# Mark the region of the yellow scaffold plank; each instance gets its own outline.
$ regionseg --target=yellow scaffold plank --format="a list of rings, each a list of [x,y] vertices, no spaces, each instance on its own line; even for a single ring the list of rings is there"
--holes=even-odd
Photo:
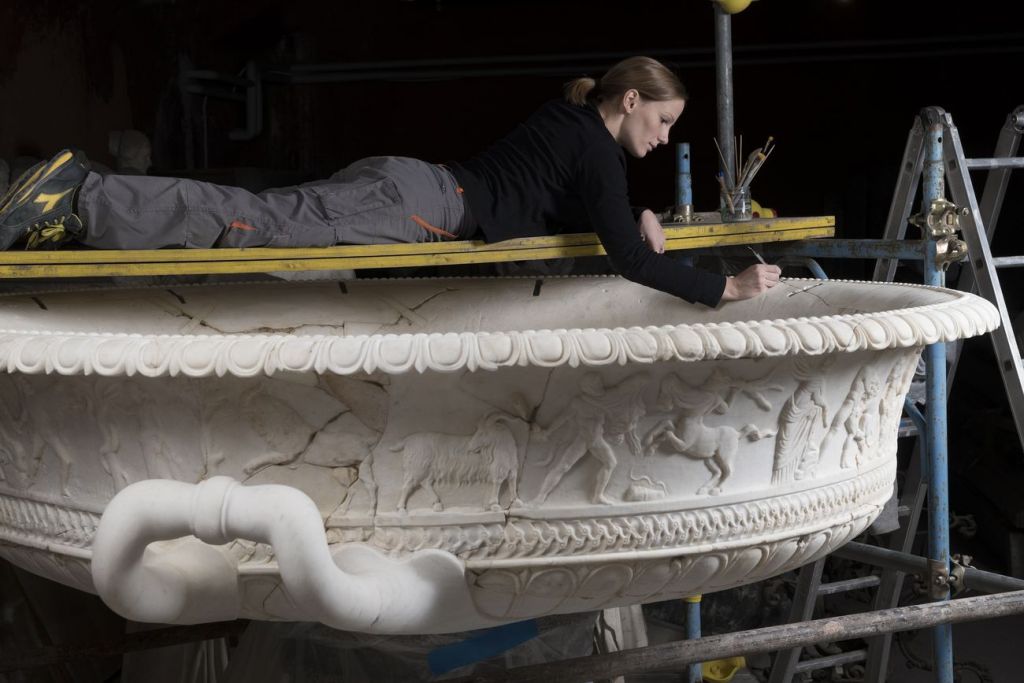
[[[350,245],[314,248],[102,250],[13,251],[0,253],[0,278],[43,278],[263,273],[277,271],[335,270],[469,264],[604,255],[604,251],[593,232],[517,239],[491,244],[475,241],[374,245]],[[830,237],[834,234],[834,216],[762,219],[739,223],[666,224],[666,250],[676,250]]]

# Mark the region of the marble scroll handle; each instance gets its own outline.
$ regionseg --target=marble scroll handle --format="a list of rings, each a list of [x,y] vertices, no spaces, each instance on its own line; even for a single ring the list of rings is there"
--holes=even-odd
[[[188,624],[234,619],[242,616],[237,564],[217,546],[239,538],[269,544],[274,550],[285,593],[298,612],[287,617],[315,621],[343,630],[389,633],[436,633],[439,619],[455,605],[470,605],[463,563],[452,554],[438,550],[421,550],[402,560],[393,559],[368,546],[343,546],[333,557],[328,547],[322,518],[314,502],[302,491],[285,485],[244,486],[229,477],[217,476],[194,485],[170,480],[147,480],[130,485],[118,493],[105,508],[92,545],[92,577],[99,596],[119,615],[142,622]],[[155,541],[175,539],[191,535],[204,542],[179,543],[163,550],[146,548]]]

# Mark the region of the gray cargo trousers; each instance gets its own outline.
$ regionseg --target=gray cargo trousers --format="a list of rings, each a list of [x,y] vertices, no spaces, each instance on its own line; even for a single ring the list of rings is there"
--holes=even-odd
[[[185,179],[153,177],[88,174],[79,194],[77,207],[86,229],[78,241],[89,247],[105,249],[152,249],[166,247],[210,248],[215,247],[313,247],[340,244],[370,244],[407,243],[468,238],[475,229],[456,180],[447,168],[404,157],[372,157],[355,162],[328,179],[289,188],[273,189],[254,194],[244,189]]]

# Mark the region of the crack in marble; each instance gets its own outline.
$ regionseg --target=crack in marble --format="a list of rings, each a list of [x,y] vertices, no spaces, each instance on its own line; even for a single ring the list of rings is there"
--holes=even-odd
[[[407,320],[410,325],[419,324],[427,324],[427,319],[408,307],[401,303],[391,297],[385,296],[377,296],[376,298],[383,303],[388,305],[398,313],[398,318],[390,325],[397,325],[403,318]]]
[[[185,298],[173,290],[171,289],[166,289],[165,291],[172,295],[178,300],[180,304],[184,305],[188,303]]]
[[[232,334],[215,326],[207,321],[203,318],[196,318],[198,327],[203,327],[212,330],[217,333],[223,335],[227,335]]]
[[[438,297],[451,292],[458,291],[458,290],[451,288],[446,288],[441,291],[434,293],[433,295],[429,296],[418,304],[412,306],[410,310],[414,311],[418,311],[422,307],[434,299]]]
[[[430,323],[427,318],[417,313],[417,310],[439,296],[459,290],[446,287],[443,291],[434,293],[422,301],[409,307],[390,297],[382,296],[375,297],[380,301],[393,309],[399,315],[392,321],[380,323],[372,334],[376,334],[383,330],[399,325],[403,319],[410,325],[426,325]]]
[[[178,334],[188,335],[197,327],[204,327],[224,336],[230,333],[219,329],[205,320],[205,315],[198,315],[190,313],[180,306],[157,300],[155,305],[174,317],[184,318],[190,322],[183,329],[178,331]],[[212,307],[207,313],[212,312]]]
[[[811,292],[805,292],[809,294],[810,294],[816,298],[823,304],[827,306],[831,309],[834,306],[828,302],[820,295],[816,293],[811,294]]]
[[[527,421],[531,424],[535,423],[537,415],[546,398],[550,383],[554,373],[554,368],[552,368],[547,371],[547,375],[541,394],[541,399],[533,408],[530,412]]]
[[[300,323],[302,324],[286,327],[281,327],[263,326],[244,331],[243,333],[250,334],[256,333],[263,334],[282,334],[293,335],[297,331],[311,326],[344,332],[344,323],[338,324],[320,324]]]
[[[301,449],[279,461],[268,463],[251,472],[243,481],[248,481],[261,472],[271,467],[287,466],[294,465],[299,462],[308,466],[323,468],[328,470],[335,469],[335,466],[318,464],[318,463],[307,462],[303,457],[308,451],[313,442],[320,433],[329,426],[345,415],[352,412],[350,408],[346,408],[325,422],[321,427],[313,431],[309,437],[306,443]]]
[[[283,592],[283,580],[281,583],[277,583],[266,595],[261,602],[260,606],[264,613],[268,615],[272,614],[268,606],[272,598],[279,592]]]

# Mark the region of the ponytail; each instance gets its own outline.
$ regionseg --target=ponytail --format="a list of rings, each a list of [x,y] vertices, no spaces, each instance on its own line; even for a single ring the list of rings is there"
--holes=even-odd
[[[677,77],[666,67],[655,59],[638,56],[625,59],[611,67],[598,82],[588,77],[578,78],[565,85],[564,94],[567,101],[576,105],[583,105],[589,102],[599,103],[605,99],[619,98],[629,90],[636,89],[645,100],[664,101],[675,99],[688,99],[686,90]]]
[[[583,77],[572,80],[564,86],[564,96],[566,100],[572,104],[580,106],[586,104],[588,100],[593,98],[597,85],[595,79],[587,77]]]

